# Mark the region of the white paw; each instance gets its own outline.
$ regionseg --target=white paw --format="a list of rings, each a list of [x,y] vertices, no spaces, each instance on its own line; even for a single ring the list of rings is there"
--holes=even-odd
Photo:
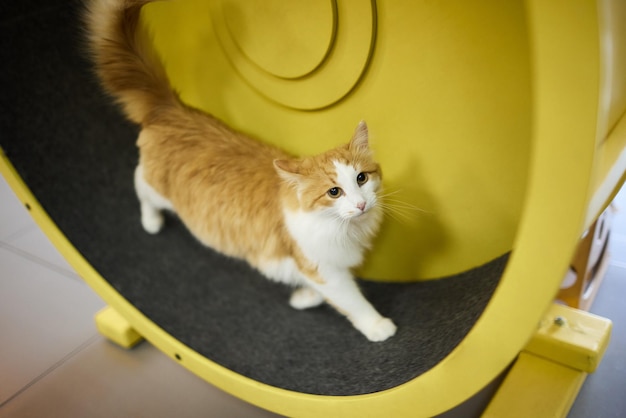
[[[359,328],[361,332],[365,335],[367,339],[373,342],[379,342],[384,341],[395,334],[397,329],[396,325],[388,318],[381,318],[366,327]]]
[[[159,212],[155,211],[151,211],[150,213],[142,213],[141,220],[142,225],[145,231],[151,234],[155,234],[160,231],[164,223],[164,219],[163,215]]]
[[[308,287],[303,287],[295,290],[292,294],[290,300],[290,305],[294,308],[300,310],[306,309],[318,306],[324,302],[324,299],[322,295],[313,289]]]

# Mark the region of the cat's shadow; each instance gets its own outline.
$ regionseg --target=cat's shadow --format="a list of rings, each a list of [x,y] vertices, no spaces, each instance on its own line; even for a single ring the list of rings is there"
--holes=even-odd
[[[416,277],[423,277],[420,273],[424,262],[444,251],[449,243],[449,234],[440,214],[438,201],[430,190],[428,182],[421,170],[417,156],[413,156],[407,160],[400,173],[395,175],[393,179],[383,181],[383,189],[381,201],[385,212],[385,218],[380,232],[374,243],[374,248],[361,271],[367,271],[370,265],[377,262],[383,262],[379,258],[392,259],[394,263],[411,264],[408,268],[413,272],[417,272]],[[376,249],[379,244],[394,249],[377,252]]]

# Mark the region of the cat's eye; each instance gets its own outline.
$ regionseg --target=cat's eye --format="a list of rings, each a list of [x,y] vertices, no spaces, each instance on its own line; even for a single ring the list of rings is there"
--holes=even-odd
[[[332,198],[337,198],[341,196],[343,192],[341,188],[337,187],[333,187],[327,191],[328,196],[329,196]]]
[[[360,186],[364,184],[368,181],[368,174],[364,172],[362,172],[358,174],[356,180],[357,180],[357,184]]]

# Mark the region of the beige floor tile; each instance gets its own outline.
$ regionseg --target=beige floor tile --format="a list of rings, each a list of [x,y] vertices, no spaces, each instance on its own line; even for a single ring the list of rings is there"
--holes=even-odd
[[[28,418],[32,417],[61,418],[85,417],[94,418],[144,418],[160,418],[229,417],[236,418],[275,417],[276,415],[248,404],[217,389],[198,378],[145,342],[131,350],[124,350],[99,337],[84,349],[68,360],[63,366],[56,369],[43,378],[0,410],[0,418]]]
[[[105,304],[85,284],[68,278],[0,248],[0,405],[31,382],[58,364],[78,347],[96,334],[92,315]]]
[[[4,248],[30,260],[40,264],[57,272],[76,280],[83,281],[80,277],[61,255],[37,225],[34,224],[29,227],[5,240]]]
[[[4,178],[0,174],[0,240],[4,240],[14,234],[18,233],[24,229],[34,224],[34,222],[28,213],[9,187]]]
[[[626,268],[626,235],[611,234],[613,235],[610,238],[609,250],[610,252],[610,263],[619,267]]]

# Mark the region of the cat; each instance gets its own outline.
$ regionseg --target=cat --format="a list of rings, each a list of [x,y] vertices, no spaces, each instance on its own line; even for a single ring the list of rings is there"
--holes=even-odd
[[[140,21],[140,9],[150,0],[91,0],[85,15],[89,48],[96,72],[104,88],[121,106],[127,117],[141,127],[137,142],[140,154],[134,180],[140,207],[142,227],[149,233],[157,234],[164,225],[163,211],[173,211],[201,243],[225,255],[245,260],[268,278],[294,287],[289,303],[296,310],[311,308],[326,302],[340,312],[370,341],[383,341],[396,334],[396,324],[382,315],[362,296],[351,270],[362,264],[382,221],[382,208],[378,201],[381,187],[382,172],[370,149],[366,122],[360,122],[349,142],[318,155],[297,158],[278,148],[250,137],[229,127],[215,117],[185,104],[170,84],[160,59],[151,46],[150,36]]]

